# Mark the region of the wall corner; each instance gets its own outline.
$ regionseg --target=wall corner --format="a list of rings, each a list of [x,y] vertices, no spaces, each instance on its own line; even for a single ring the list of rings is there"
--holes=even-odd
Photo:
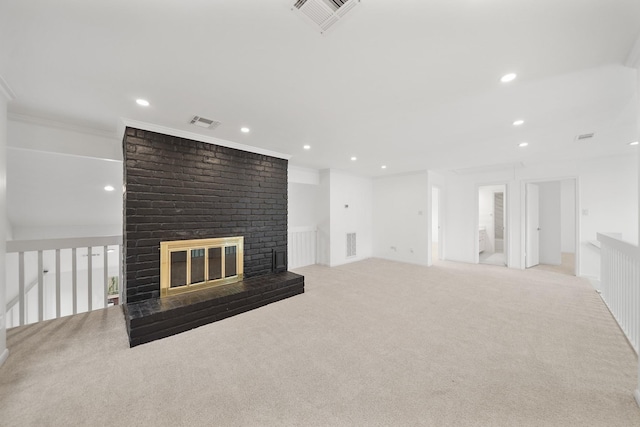
[[[6,202],[6,158],[7,136],[7,105],[14,97],[13,93],[4,79],[0,75],[0,240],[2,243],[0,246],[0,365],[8,358],[8,351],[6,345],[6,321],[5,317],[6,303],[6,274],[5,270],[6,248],[7,207]]]

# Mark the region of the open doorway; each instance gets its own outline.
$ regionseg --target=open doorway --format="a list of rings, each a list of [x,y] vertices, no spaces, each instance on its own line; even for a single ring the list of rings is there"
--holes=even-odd
[[[577,229],[577,213],[576,180],[572,178],[562,180],[531,182],[525,184],[525,267],[546,270],[569,275],[576,275]]]
[[[440,210],[442,205],[442,201],[441,198],[442,194],[439,188],[433,185],[432,190],[432,197],[431,199],[432,203],[431,222],[432,227],[431,231],[432,241],[432,249],[431,253],[432,261],[441,260],[443,259],[443,235],[442,231]]]
[[[502,184],[498,185],[482,186],[478,188],[478,263],[503,266],[507,265],[506,251],[507,239],[506,185]]]

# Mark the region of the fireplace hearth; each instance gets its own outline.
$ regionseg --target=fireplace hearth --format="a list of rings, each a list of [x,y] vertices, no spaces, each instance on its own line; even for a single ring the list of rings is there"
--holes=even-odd
[[[238,282],[161,298],[155,298],[132,304],[126,304],[124,308],[130,345],[132,347],[176,334],[258,308],[296,295],[304,293],[304,277],[291,272],[282,272],[243,280]]]

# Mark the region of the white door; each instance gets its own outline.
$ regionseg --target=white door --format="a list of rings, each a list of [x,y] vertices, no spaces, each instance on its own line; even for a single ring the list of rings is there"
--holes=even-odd
[[[539,224],[539,188],[537,184],[526,183],[526,255],[525,262],[526,268],[530,268],[539,264],[539,233],[540,229]]]

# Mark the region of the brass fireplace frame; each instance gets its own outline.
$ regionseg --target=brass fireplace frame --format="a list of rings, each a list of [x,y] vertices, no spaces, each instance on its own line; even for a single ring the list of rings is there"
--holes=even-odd
[[[190,240],[160,242],[160,293],[162,297],[193,291],[236,282],[242,280],[243,276],[243,256],[244,236],[232,237]],[[209,269],[209,256],[204,256],[204,281],[194,283],[190,283],[191,279],[191,260],[193,255],[192,251],[203,250],[206,255],[211,248],[221,248],[221,278],[210,280],[208,279]],[[186,285],[171,288],[171,254],[174,252],[186,252]],[[225,278],[225,272],[226,256],[224,248],[236,246],[236,274]]]

